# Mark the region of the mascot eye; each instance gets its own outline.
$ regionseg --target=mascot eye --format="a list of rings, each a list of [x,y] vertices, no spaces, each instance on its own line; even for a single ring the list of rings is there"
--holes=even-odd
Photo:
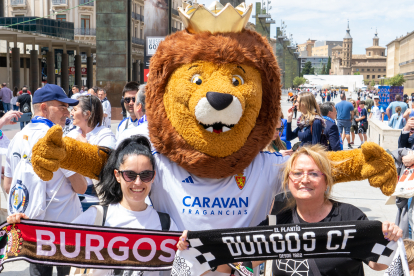
[[[244,83],[244,81],[242,77],[238,75],[234,75],[232,78],[232,84],[235,86],[243,85]]]
[[[197,84],[197,85],[201,85],[202,83],[202,79],[200,75],[198,74],[197,74],[192,77],[191,82]]]

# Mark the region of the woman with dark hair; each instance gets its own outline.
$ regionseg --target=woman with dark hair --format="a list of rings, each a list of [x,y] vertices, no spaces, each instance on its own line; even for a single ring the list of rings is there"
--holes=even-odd
[[[103,115],[103,107],[98,97],[90,95],[78,97],[79,102],[78,106],[74,106],[71,112],[72,124],[76,127],[66,135],[79,141],[112,149],[115,148],[116,141],[115,136],[110,129],[102,125]],[[100,203],[97,196],[91,179],[87,178],[88,187],[85,193],[81,198],[81,202],[84,210],[86,210],[89,206]]]
[[[154,158],[151,151],[151,146],[149,140],[143,136],[134,136],[131,138],[125,139],[110,155],[108,160],[99,178],[99,182],[97,186],[102,208],[107,208],[106,215],[101,222],[103,226],[141,229],[162,230],[166,231],[163,226],[166,219],[169,223],[169,231],[178,231],[177,227],[167,214],[157,212],[154,208],[148,206],[145,201],[151,190],[156,172]],[[93,225],[98,214],[100,207],[94,207],[89,209],[76,218],[72,223],[80,224]],[[28,217],[22,213],[17,213],[8,217],[8,222],[13,223],[19,223],[21,218],[28,219]],[[137,274],[138,275],[150,276],[160,275],[160,271],[144,271]],[[103,274],[103,270],[97,271],[92,271],[98,275],[114,275],[113,271],[108,271],[108,274]],[[117,271],[116,275],[126,275]]]
[[[13,92],[13,96],[10,103],[12,104],[13,108],[14,111],[18,111],[19,109],[19,108],[16,104],[18,96],[19,96],[18,93],[18,88],[16,87],[14,87]]]

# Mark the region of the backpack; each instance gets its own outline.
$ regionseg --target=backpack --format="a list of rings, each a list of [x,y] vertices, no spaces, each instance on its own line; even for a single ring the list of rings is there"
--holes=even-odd
[[[32,146],[27,139],[23,137],[21,147],[23,150],[18,153],[13,153],[13,155],[20,157],[20,159],[14,170],[7,206],[8,214],[9,215],[16,213],[23,213],[32,219],[43,219],[44,215],[63,183],[66,178],[62,178],[61,182],[58,186],[58,188],[50,200],[48,205],[46,207],[46,182],[41,180],[34,171],[31,162],[31,152]]]

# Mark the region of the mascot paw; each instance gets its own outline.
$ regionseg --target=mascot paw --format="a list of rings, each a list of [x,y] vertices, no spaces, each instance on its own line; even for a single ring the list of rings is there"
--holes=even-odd
[[[386,152],[383,148],[376,144],[371,142],[367,142],[362,145],[361,149],[365,160],[361,170],[361,174],[363,178],[368,178],[370,185],[374,187],[379,187],[384,195],[390,196],[394,192],[396,185],[398,181],[398,176],[393,157]]]
[[[66,153],[64,143],[62,138],[63,136],[63,132],[61,126],[56,125],[49,129],[46,135],[37,142],[33,148],[31,161],[35,172],[42,180],[47,181],[51,180],[53,176],[53,172],[57,171],[59,169],[61,161],[66,157]]]

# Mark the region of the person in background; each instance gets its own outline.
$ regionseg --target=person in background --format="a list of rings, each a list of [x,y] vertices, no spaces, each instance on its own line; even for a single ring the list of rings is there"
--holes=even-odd
[[[346,96],[343,92],[340,96],[341,101],[335,105],[335,107],[337,111],[337,124],[339,131],[340,134],[342,134],[342,140],[345,141],[345,136],[348,143],[348,147],[352,150],[352,144],[350,144],[350,130],[352,122],[353,116],[354,107],[353,106],[350,102],[346,101]]]
[[[315,144],[320,143],[321,139],[321,135],[325,126],[324,120],[320,114],[319,106],[316,102],[315,98],[312,93],[304,92],[299,95],[297,105],[298,110],[302,113],[300,117],[297,122],[297,128],[292,131],[292,126],[293,107],[288,110],[287,128],[286,139],[290,141],[298,137],[302,147],[304,144]]]
[[[136,127],[125,129],[119,136],[117,140],[117,146],[125,139],[129,138],[135,135],[143,135],[149,139],[148,123],[147,118],[145,114],[146,110],[145,107],[145,101],[146,97],[145,90],[146,84],[144,84],[139,86],[139,90],[135,97],[134,112],[136,118],[140,118]]]
[[[397,94],[395,97],[395,101],[391,102],[389,106],[388,106],[386,110],[386,113],[389,119],[390,117],[397,112],[395,110],[397,106],[400,106],[402,111],[400,111],[404,114],[408,108],[406,104],[403,101],[402,103],[402,99],[401,95]]]
[[[382,107],[380,106],[379,101],[380,101],[379,96],[374,96],[374,106],[372,106],[370,115],[369,116],[369,120],[373,119],[374,120],[383,121],[384,119],[384,111]]]
[[[94,88],[90,88],[88,91],[89,96],[90,95],[98,97],[96,96],[98,96],[97,92],[97,88],[96,91]]]
[[[286,147],[288,150],[292,148],[291,143],[291,142],[286,140],[287,125],[287,121],[284,117],[283,113],[281,111],[281,118],[283,129],[282,133],[281,134],[280,138],[286,145]]]
[[[111,128],[111,105],[108,99],[107,98],[106,90],[102,88],[99,88],[98,91],[98,97],[100,100],[102,104],[103,110],[103,121],[102,125],[108,128]]]
[[[27,114],[28,118],[31,118],[32,111],[31,108],[32,98],[27,92],[27,88],[23,88],[23,94],[21,95],[17,98],[16,105],[20,108],[20,112]],[[20,129],[23,129],[26,123],[26,126],[30,121],[30,119],[26,120],[28,121],[21,121],[20,124]]]
[[[33,95],[30,93],[32,92],[28,90],[27,86],[23,86],[22,89],[22,90],[19,91],[19,95],[22,95],[23,94],[23,88],[26,88],[28,94],[31,95]]]
[[[128,82],[124,87],[122,94],[124,98],[124,104],[125,108],[129,115],[130,116],[121,121],[117,128],[116,135],[116,139],[119,140],[119,137],[122,132],[127,129],[136,127],[137,126],[139,122],[137,121],[142,117],[137,117],[134,111],[136,96],[137,93],[139,88],[139,83],[135,82],[131,81],[133,82]],[[143,112],[138,114],[139,116],[143,116]]]
[[[294,152],[291,150],[287,150],[285,142],[283,142],[280,138],[281,131],[284,129],[281,119],[276,126],[275,132],[272,141],[267,145],[263,151],[274,152],[278,152],[282,154],[284,156],[290,155]]]
[[[16,87],[14,87],[13,92],[13,98],[11,100],[12,107],[14,111],[20,110],[18,109],[20,108],[16,105],[17,99],[19,95],[18,88]]]
[[[114,149],[116,144],[115,136],[111,130],[103,125],[102,122],[104,117],[102,104],[98,98],[91,95],[83,96],[78,98],[79,104],[73,107],[71,112],[71,116],[73,119],[73,125],[77,127],[71,131],[66,135],[79,141],[112,149]],[[84,211],[91,205],[87,202],[99,202],[91,179],[87,178],[88,187],[85,194],[89,196],[86,200],[82,200],[82,204]]]
[[[69,116],[68,105],[77,105],[79,101],[68,98],[62,88],[53,84],[46,84],[43,88],[39,89],[35,94],[33,98],[33,107],[35,116],[29,124],[22,130],[15,135],[9,146],[9,150],[6,159],[4,186],[6,192],[9,193],[14,175],[19,160],[13,156],[17,153],[21,156],[26,153],[21,145],[25,139],[33,147],[39,139],[43,138],[51,127],[56,124],[64,126],[66,119]],[[25,184],[28,185],[45,185],[46,189],[46,197],[45,201],[50,200],[51,196],[54,195],[54,200],[50,202],[46,211],[31,219],[54,221],[62,223],[68,223],[72,221],[82,213],[81,205],[77,193],[82,194],[86,191],[87,185],[85,178],[80,174],[62,169],[59,169],[53,173],[53,177],[50,181],[44,182],[37,178],[33,170],[33,182]],[[29,272],[31,276],[53,276],[53,266],[36,264],[30,264]],[[69,275],[70,267],[57,267],[57,276]],[[36,201],[36,195],[31,195],[30,200],[33,200],[41,206],[46,206],[46,202],[42,202]]]
[[[10,110],[12,110],[12,107],[10,102],[13,97],[13,92],[8,88],[6,83],[4,83],[1,85],[2,87],[0,91],[0,99],[2,100],[4,112],[6,113]]]
[[[73,99],[77,99],[80,95],[81,96],[79,89],[80,88],[76,85],[73,85],[72,88],[72,94],[71,98]]]
[[[358,134],[358,124],[355,120],[358,116],[359,118],[359,112],[357,106],[356,108],[356,104],[355,100],[351,99],[350,101],[354,108],[353,112],[352,112],[351,129],[350,127],[351,143],[349,144],[354,145],[355,137],[356,134]],[[342,138],[343,140],[343,135]]]
[[[326,121],[325,122],[326,126],[324,130],[324,134],[326,135],[329,142],[329,146],[328,150],[331,151],[337,151],[341,150],[341,143],[339,131],[335,121],[336,120],[337,112],[335,106],[336,105],[332,102],[328,101],[328,102],[322,104],[320,107],[321,114]]]
[[[366,134],[368,127],[368,123],[367,119],[368,117],[367,112],[365,108],[365,101],[360,101],[359,108],[360,106],[360,116],[354,120],[359,123],[358,133],[361,143],[362,144],[358,147],[360,148],[361,147],[363,143],[367,141],[367,134]]]
[[[372,97],[369,93],[368,98],[369,99],[365,100],[365,107],[367,111],[368,115],[369,114],[371,113],[371,109],[374,104],[374,100],[373,102]]]
[[[406,103],[408,110],[410,108],[409,104],[409,100],[407,97],[406,99],[404,99],[405,104]]]
[[[298,95],[294,95],[292,101],[293,110],[294,114],[294,118],[292,119],[296,119],[297,117],[297,105]]]
[[[405,126],[406,122],[405,118],[403,118],[403,116],[401,113],[402,110],[400,106],[397,106],[395,109],[396,113],[392,115],[389,121],[388,122],[388,126],[392,127],[394,129],[401,129]]]
[[[409,118],[414,117],[414,100],[411,105],[411,109],[407,109],[404,113],[403,117],[406,119],[407,122]]]
[[[412,117],[407,120],[406,124],[402,130],[402,131],[398,140],[398,148],[405,148],[414,149],[414,145],[412,139],[409,138],[414,137],[414,117]],[[414,165],[414,161],[413,159],[413,163]]]

